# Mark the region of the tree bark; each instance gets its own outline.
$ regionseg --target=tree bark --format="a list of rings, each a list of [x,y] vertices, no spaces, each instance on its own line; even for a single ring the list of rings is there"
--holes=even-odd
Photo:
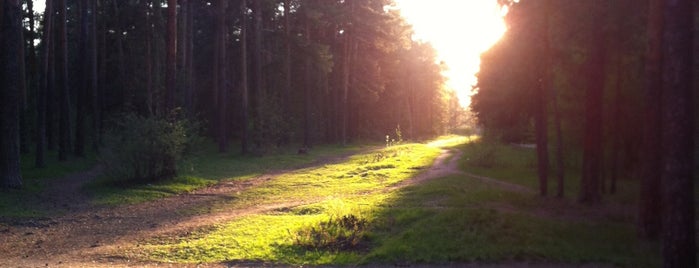
[[[550,11],[549,13],[550,0],[546,0],[544,3],[543,27],[538,28],[539,34],[539,39],[542,44],[541,50],[544,60],[541,64],[538,76],[535,96],[536,100],[535,115],[535,130],[537,158],[537,166],[540,190],[540,196],[546,196],[548,191],[548,170],[549,166],[548,147],[548,113],[547,109],[548,101],[548,92],[551,85],[551,67],[550,46],[548,32]]]
[[[89,39],[88,43],[89,59],[89,79],[90,105],[92,112],[92,146],[94,151],[97,152],[100,144],[100,130],[99,126],[101,119],[101,109],[98,101],[99,97],[99,92],[98,83],[99,85],[98,70],[97,27],[97,0],[89,0],[91,12],[90,18]]]
[[[696,245],[694,183],[693,109],[692,98],[693,47],[694,11],[693,6],[694,0],[669,0],[665,2],[664,15],[664,29],[662,43],[663,58],[662,71],[662,151],[663,158],[662,181],[661,185],[663,197],[662,204],[662,251],[664,267],[696,267]]]
[[[19,188],[23,185],[20,168],[19,133],[19,119],[20,83],[25,78],[20,76],[21,72],[20,61],[24,61],[19,52],[24,49],[23,30],[22,24],[21,5],[19,0],[2,0],[0,4],[0,50],[0,60],[3,64],[0,68],[0,100],[2,104],[0,108],[0,180],[3,188]]]
[[[603,105],[605,74],[605,60],[606,56],[605,45],[605,36],[601,26],[602,24],[600,20],[605,17],[603,13],[604,8],[603,5],[605,1],[601,0],[594,0],[592,10],[594,13],[595,21],[592,28],[593,33],[587,63],[586,63],[588,82],[585,100],[585,127],[583,157],[583,167],[581,185],[581,191],[579,199],[580,203],[594,204],[599,203],[601,199],[600,188],[600,180],[603,160],[603,128]]]
[[[241,72],[242,100],[241,108],[242,110],[242,120],[241,154],[248,154],[249,150],[248,146],[249,142],[249,135],[250,131],[249,124],[249,96],[247,52],[247,30],[248,26],[247,9],[247,0],[241,0],[241,19],[242,23],[241,28],[241,36],[240,40],[241,44]]]
[[[71,114],[70,110],[71,106],[70,101],[70,91],[68,84],[67,65],[68,67],[67,50],[66,15],[66,4],[65,0],[57,0],[56,4],[57,8],[57,18],[56,28],[57,32],[56,55],[56,86],[58,87],[59,109],[59,152],[58,157],[59,161],[66,161],[70,150],[71,138],[71,124],[70,120]]]
[[[642,238],[649,240],[657,240],[661,229],[661,202],[660,183],[662,166],[661,137],[661,105],[660,101],[662,96],[662,44],[664,0],[649,0],[649,12],[647,24],[647,48],[645,58],[645,82],[643,95],[644,117],[643,140],[639,165],[640,183],[639,213],[638,222],[638,235]]]
[[[76,112],[75,133],[74,154],[78,157],[85,157],[85,151],[86,126],[87,100],[87,93],[90,86],[90,71],[89,64],[90,54],[88,50],[89,21],[88,18],[88,0],[81,0],[79,4],[80,6],[80,20],[79,51],[84,54],[81,55],[79,60],[80,64],[80,72],[83,74],[80,78],[80,83],[77,89],[76,98],[77,96],[76,106],[77,110]]]
[[[49,92],[49,77],[53,76],[49,73],[54,71],[50,67],[49,61],[51,61],[50,48],[53,44],[52,36],[53,30],[53,9],[52,0],[46,0],[45,5],[43,30],[41,70],[42,73],[40,82],[37,88],[36,99],[36,109],[37,113],[36,130],[35,167],[40,168],[45,167],[46,128],[47,92]]]
[[[168,5],[167,34],[167,47],[166,70],[166,88],[164,105],[165,103],[165,113],[168,113],[175,108],[176,82],[176,78],[177,64],[176,60],[177,54],[177,0],[167,0]]]
[[[352,62],[351,63],[353,42],[351,35],[351,29],[350,27],[352,19],[354,6],[355,1],[344,2],[349,6],[349,20],[345,26],[344,33],[343,62],[342,87],[342,95],[341,104],[342,114],[341,137],[342,146],[347,145],[348,137],[349,111],[350,113],[349,104],[349,91]]]
[[[218,29],[218,40],[219,44],[215,47],[219,50],[216,70],[218,73],[218,81],[214,81],[218,84],[219,91],[218,100],[218,142],[219,152],[224,153],[228,151],[228,109],[228,85],[227,81],[228,77],[227,73],[226,40],[227,28],[226,19],[228,4],[228,0],[219,0]]]

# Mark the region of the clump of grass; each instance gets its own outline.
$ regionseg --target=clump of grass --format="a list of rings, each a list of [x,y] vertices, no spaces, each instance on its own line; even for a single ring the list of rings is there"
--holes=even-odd
[[[351,251],[363,250],[367,249],[368,237],[367,231],[368,223],[366,219],[350,214],[336,219],[332,218],[326,221],[322,221],[315,226],[311,226],[297,231],[295,241],[295,245],[299,246],[307,250]]]

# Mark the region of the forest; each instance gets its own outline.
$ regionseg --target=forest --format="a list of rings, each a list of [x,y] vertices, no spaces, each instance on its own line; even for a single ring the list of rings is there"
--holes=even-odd
[[[395,0],[0,0],[0,258],[0,266],[145,266],[165,264],[222,267],[285,265],[375,265],[398,266],[425,265],[525,266],[696,267],[699,148],[699,39],[699,5],[692,0],[497,0],[507,29],[499,41],[482,54],[469,108],[463,107],[444,73],[448,68],[430,41],[416,39],[413,27],[402,15]],[[455,18],[453,38],[475,38],[459,34],[459,20]]]

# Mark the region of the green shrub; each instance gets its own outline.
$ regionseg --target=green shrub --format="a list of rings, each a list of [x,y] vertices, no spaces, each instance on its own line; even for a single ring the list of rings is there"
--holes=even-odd
[[[194,147],[193,145],[198,139],[195,125],[184,119],[178,119],[176,114],[166,118],[158,117],[144,117],[132,114],[126,114],[115,121],[112,127],[105,136],[105,143],[100,159],[105,167],[105,172],[111,181],[119,184],[132,183],[146,183],[173,178],[177,172],[177,161],[181,159],[186,152],[191,152]]]

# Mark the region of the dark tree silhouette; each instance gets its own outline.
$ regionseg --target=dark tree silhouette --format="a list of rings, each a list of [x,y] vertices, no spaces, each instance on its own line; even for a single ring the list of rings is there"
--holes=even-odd
[[[68,82],[68,65],[66,21],[66,0],[57,0],[56,3],[56,43],[55,54],[56,82],[56,86],[58,90],[59,108],[59,150],[58,159],[61,161],[67,161],[70,150],[71,138],[71,102],[71,93]]]
[[[663,198],[662,217],[663,234],[662,239],[663,267],[696,267],[695,202],[694,196],[693,125],[692,84],[694,11],[693,6],[694,0],[669,0],[665,2],[664,15],[664,29],[662,41],[662,95],[661,99],[662,115],[662,177],[662,194]]]
[[[661,209],[660,182],[662,165],[661,148],[661,116],[660,105],[662,85],[661,69],[662,65],[662,50],[661,46],[663,27],[664,0],[649,0],[649,12],[647,24],[647,46],[645,58],[645,82],[643,95],[645,124],[643,130],[643,140],[639,165],[640,183],[640,195],[638,227],[638,233],[641,238],[655,240],[659,236],[661,224]]]
[[[19,118],[20,84],[25,78],[21,76],[21,64],[20,51],[24,49],[24,45],[21,9],[20,0],[2,0],[0,4],[0,60],[3,64],[0,68],[0,99],[1,103],[0,108],[0,181],[3,188],[18,188],[22,186],[22,180],[20,168],[19,133]]]

